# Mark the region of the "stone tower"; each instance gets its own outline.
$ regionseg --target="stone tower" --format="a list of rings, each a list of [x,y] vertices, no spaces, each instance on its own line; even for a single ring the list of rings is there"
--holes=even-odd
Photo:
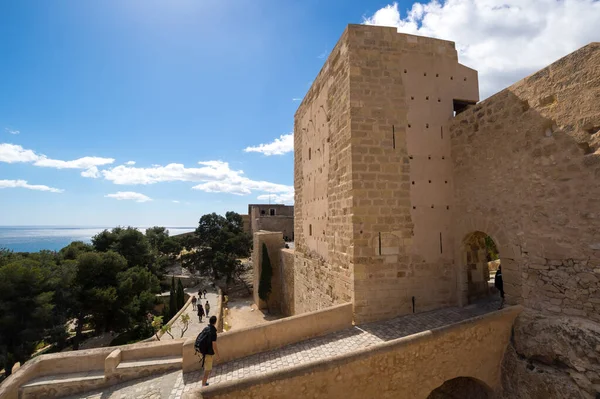
[[[364,322],[456,304],[458,280],[452,250],[451,224],[452,194],[452,162],[450,158],[450,136],[444,125],[467,105],[478,101],[478,84],[476,71],[459,64],[453,42],[397,33],[395,28],[349,25],[329,57],[296,113],[295,120],[295,228],[296,246],[294,268],[298,278],[294,288],[296,313],[319,309],[338,302],[353,301],[356,321]]]

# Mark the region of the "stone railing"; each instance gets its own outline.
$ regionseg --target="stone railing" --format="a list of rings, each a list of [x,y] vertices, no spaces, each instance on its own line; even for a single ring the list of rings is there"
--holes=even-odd
[[[223,333],[218,336],[218,345],[221,363],[237,359],[254,354],[270,350],[318,336],[325,335],[346,328],[352,327],[352,304],[348,303],[330,307],[326,309],[285,318],[273,321],[253,327]],[[194,345],[195,339],[190,338],[184,343],[183,352],[183,371],[186,372],[200,369],[199,357],[195,353]]]
[[[512,306],[500,311],[490,313],[453,324],[374,345],[366,351],[356,351],[279,370],[270,371],[249,377],[221,383],[185,393],[183,399],[201,398],[232,399],[244,397],[262,398],[273,397],[281,398],[296,397],[326,397],[352,399],[375,397],[427,398],[430,393],[446,381],[459,377],[468,377],[481,382],[491,391],[499,392],[500,384],[501,365],[505,350],[509,342],[514,320],[522,310],[522,306]]]
[[[224,306],[223,301],[224,297],[221,288],[217,288],[217,310],[216,314],[217,318],[217,323],[216,327],[218,332],[222,332],[223,330],[223,311]]]
[[[40,397],[46,398],[72,395],[92,390],[99,389],[125,381],[172,370],[182,369],[186,371],[199,369],[200,365],[194,349],[195,338],[138,343],[114,347],[109,347],[42,355],[28,361],[0,385],[0,399],[17,399],[23,396]],[[219,348],[222,362],[236,359],[256,353],[269,350],[317,336],[323,335],[352,326],[352,305],[348,303],[317,311],[274,321],[254,327],[219,334]],[[219,292],[217,315],[222,313],[222,292]]]
[[[17,399],[24,395],[19,393],[20,390],[35,397],[48,397],[65,396],[103,387],[154,373],[177,369],[181,369],[182,361],[182,351],[184,339],[162,342],[139,343],[114,347],[109,347],[67,352],[37,356],[26,363],[0,385],[0,399]]]

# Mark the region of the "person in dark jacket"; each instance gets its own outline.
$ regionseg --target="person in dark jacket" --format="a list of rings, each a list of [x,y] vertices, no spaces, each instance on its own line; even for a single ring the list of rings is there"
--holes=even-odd
[[[209,385],[207,381],[210,375],[211,371],[213,367],[213,356],[219,361],[219,354],[217,344],[217,330],[215,326],[217,320],[216,316],[211,316],[209,320],[210,336],[211,344],[207,352],[204,356],[204,373],[202,381],[202,386],[207,386]]]
[[[200,324],[202,321],[202,319],[205,314],[202,304],[199,302],[197,305],[197,312],[199,319]]]
[[[499,309],[502,309],[504,304],[505,299],[505,295],[503,287],[503,281],[501,269],[501,266],[499,266],[495,276],[494,284],[497,289],[499,290],[501,298],[501,303]]]

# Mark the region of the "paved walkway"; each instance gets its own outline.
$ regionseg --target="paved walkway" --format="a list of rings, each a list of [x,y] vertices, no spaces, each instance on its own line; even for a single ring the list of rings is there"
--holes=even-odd
[[[279,349],[254,355],[222,364],[216,364],[209,382],[214,385],[224,382],[245,378],[255,375],[296,366],[313,361],[325,359],[338,355],[355,351],[362,351],[372,345],[458,322],[494,311],[498,308],[499,302],[489,301],[461,308],[455,307],[399,317],[390,320],[357,326],[321,337],[286,346]],[[102,398],[116,399],[121,398],[150,398],[179,399],[184,392],[200,388],[202,370],[184,374],[180,371],[153,377],[152,384],[146,382],[147,390],[140,390],[137,380],[132,382],[111,387]],[[158,391],[156,386],[164,386],[169,383],[173,384],[169,395],[165,395],[161,388],[161,396],[154,396]],[[84,398],[100,398],[86,393]]]
[[[196,310],[194,310],[191,304],[184,310],[190,317],[190,321],[188,329],[184,334],[184,338],[196,338],[198,334],[202,331],[202,329],[208,325],[208,317],[203,317],[202,322],[199,322],[199,318]],[[207,287],[207,292],[206,299],[203,298],[198,300],[198,303],[202,303],[203,308],[207,301],[210,303],[210,311],[209,316],[216,315],[217,309],[217,295],[216,290]],[[181,323],[178,321],[173,324],[171,332],[175,338],[179,338],[181,335]],[[184,289],[186,293],[198,297],[198,291],[201,286]],[[168,335],[164,335],[169,339]]]

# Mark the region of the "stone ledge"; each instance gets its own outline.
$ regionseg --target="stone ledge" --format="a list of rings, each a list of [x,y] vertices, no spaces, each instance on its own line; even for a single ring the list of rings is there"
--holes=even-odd
[[[407,347],[414,344],[430,341],[452,331],[463,329],[466,325],[475,324],[482,320],[489,321],[505,318],[512,318],[511,325],[516,317],[523,311],[522,305],[515,305],[496,311],[464,320],[459,322],[396,339],[369,347],[369,352],[356,351],[322,360],[314,361],[297,366],[233,381],[224,382],[214,386],[205,387],[200,390],[191,391],[184,395],[184,399],[217,397],[257,385],[273,383],[277,381],[333,368],[355,361],[371,357],[403,347]]]
[[[60,384],[98,379],[104,381],[104,370],[93,370],[89,371],[77,373],[73,373],[58,375],[52,375],[40,377],[23,384],[21,388],[25,388],[32,387],[48,385]]]
[[[142,368],[154,366],[169,365],[177,365],[181,368],[182,360],[182,356],[170,356],[168,357],[163,357],[149,358],[138,360],[125,361],[120,363],[117,367],[117,370],[120,370],[128,368]]]

